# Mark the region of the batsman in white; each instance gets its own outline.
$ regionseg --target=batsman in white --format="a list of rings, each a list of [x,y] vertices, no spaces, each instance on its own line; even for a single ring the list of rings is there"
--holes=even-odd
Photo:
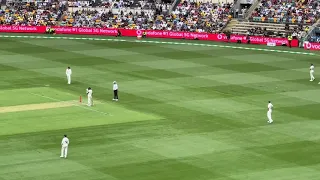
[[[68,84],[71,84],[71,79],[72,71],[70,67],[67,67],[66,72],[66,73]]]
[[[314,70],[315,68],[313,64],[312,63],[309,69],[310,69],[310,81],[314,81],[315,79],[314,74]]]
[[[267,122],[271,124],[272,123],[273,123],[272,117],[272,113],[273,105],[271,102],[272,101],[269,101],[267,106],[268,108],[267,115],[268,121]]]
[[[67,135],[64,135],[64,136],[61,143],[62,147],[61,152],[61,156],[59,157],[63,158],[67,158],[68,148],[69,142],[69,138],[68,140]]]
[[[93,100],[92,96],[93,92],[91,88],[89,86],[86,90],[87,95],[88,99],[88,106],[92,106],[93,104]]]

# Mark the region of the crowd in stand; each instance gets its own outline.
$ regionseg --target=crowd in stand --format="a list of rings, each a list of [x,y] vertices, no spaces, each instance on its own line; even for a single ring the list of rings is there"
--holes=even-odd
[[[189,31],[208,32],[213,32],[220,31],[227,23],[231,18],[231,9],[234,4],[225,4],[223,3],[217,4],[206,2],[208,3],[191,2],[185,1],[180,3],[174,12],[168,17],[166,17],[166,21],[163,23],[170,23],[168,28],[175,30]]]
[[[251,20],[254,21],[268,22],[279,23],[279,22],[284,23],[301,24],[299,23],[308,24],[312,24],[319,19],[320,11],[320,3],[316,0],[301,0],[297,1],[293,0],[262,0],[258,8],[256,8],[252,15]]]
[[[32,25],[57,25],[64,26],[87,27],[115,27],[143,29],[165,30],[184,31],[211,32],[220,31],[227,23],[231,17],[229,14],[233,4],[226,4],[200,3],[190,2],[186,0],[181,2],[173,13],[168,13],[172,4],[167,4],[150,1],[136,1],[118,0],[114,1],[110,0],[108,1],[102,1],[99,5],[89,1],[73,2],[62,1],[42,2],[36,2],[28,3],[18,2],[7,4],[7,9],[0,11],[1,24]],[[73,7],[74,10],[68,10],[68,6]],[[86,9],[87,6],[94,7],[93,9]]]
[[[92,11],[84,11],[68,12],[66,17],[63,18],[61,25],[81,27],[79,26],[92,27],[115,27],[143,29],[163,30],[209,32],[220,31],[227,23],[230,18],[230,10],[233,4],[198,3],[183,1],[177,7],[171,14],[167,13],[171,5],[157,3],[153,4],[140,2],[142,10],[139,12],[133,12],[129,9],[125,9],[116,14],[111,11],[100,11],[96,10]],[[143,11],[143,9],[151,9],[154,11]]]
[[[58,24],[58,20],[62,17],[64,11],[68,10],[67,9],[65,2],[53,1],[51,2],[42,2],[30,3],[16,2],[7,4],[7,6],[5,10],[0,10],[0,23],[2,24],[19,25],[32,25],[36,26],[45,25],[56,25]]]
[[[169,13],[171,5],[151,0],[138,1],[134,0],[115,0],[93,1],[63,1],[53,0],[48,2],[33,2],[29,3],[23,2],[16,2],[7,4],[7,8],[0,11],[0,20],[1,24],[31,25],[51,25],[81,27],[97,27],[139,29],[168,30],[179,31],[204,32],[218,32],[222,30],[231,18],[233,4],[223,3],[214,4],[209,2],[203,3],[186,0],[182,0],[177,6],[175,10]],[[253,13],[253,17],[259,17],[265,21],[269,18],[286,19],[286,23],[292,23],[315,22],[320,14],[320,3],[315,2],[315,0],[292,2],[289,0],[262,0],[260,5]],[[266,29],[258,27],[249,30],[248,34],[252,35],[259,34],[267,34]],[[300,26],[290,32],[295,36],[299,37],[304,30]]]

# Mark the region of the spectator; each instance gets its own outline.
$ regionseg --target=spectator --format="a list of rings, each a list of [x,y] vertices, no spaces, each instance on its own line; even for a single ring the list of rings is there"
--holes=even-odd
[[[255,19],[255,21],[262,21],[258,18],[264,17],[273,18],[275,22],[289,23],[296,24],[311,24],[315,22],[319,19],[320,5],[316,0],[308,0],[310,1],[305,0],[301,1],[285,0],[262,0],[258,8],[252,13],[252,18],[250,19]]]
[[[35,26],[46,25],[44,26],[56,25],[63,13],[66,9],[65,2],[52,1],[54,2],[16,2],[7,4],[6,10],[0,10],[0,18],[1,24],[14,25],[31,25]]]
[[[88,1],[58,1],[54,0],[53,2],[38,2],[30,3],[16,2],[9,4],[6,10],[0,11],[1,23],[4,24],[31,25],[39,25],[53,26],[58,25],[62,26],[83,27],[96,27],[138,29],[171,30],[176,31],[207,32],[220,32],[226,25],[231,18],[231,10],[234,4],[224,3],[217,4],[209,2],[203,3],[198,2],[182,1],[175,10],[169,15],[170,4],[162,3],[151,1],[139,1],[139,2],[124,0],[105,0],[100,3]],[[69,6],[72,10],[68,11]],[[94,6],[97,8],[92,8]]]

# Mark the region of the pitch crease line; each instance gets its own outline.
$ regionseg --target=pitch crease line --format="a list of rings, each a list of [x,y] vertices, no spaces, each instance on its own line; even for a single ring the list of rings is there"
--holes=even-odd
[[[79,105],[75,103],[74,104],[75,106],[91,111],[95,112],[105,115],[113,116],[109,113],[108,113],[100,111],[93,109],[83,106]],[[61,100],[47,96],[35,93],[30,93],[30,94],[41,97],[52,100],[60,102],[63,100]]]

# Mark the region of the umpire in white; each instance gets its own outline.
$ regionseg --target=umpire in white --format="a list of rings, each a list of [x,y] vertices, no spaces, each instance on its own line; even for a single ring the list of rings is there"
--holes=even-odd
[[[116,101],[118,101],[118,85],[116,81],[114,81],[113,84],[113,88],[114,96],[113,100]]]

